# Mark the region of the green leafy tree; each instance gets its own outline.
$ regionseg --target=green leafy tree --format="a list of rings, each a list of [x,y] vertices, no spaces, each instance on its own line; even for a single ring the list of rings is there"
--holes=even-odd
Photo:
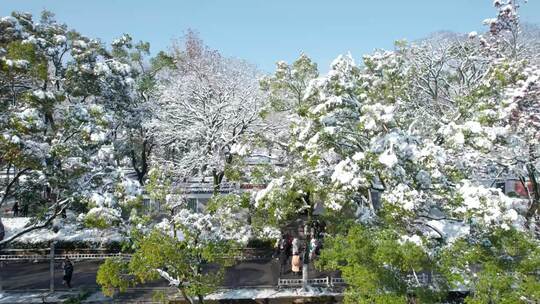
[[[476,237],[463,238],[449,246],[441,255],[441,271],[449,278],[454,287],[471,287],[471,295],[466,299],[466,303],[533,303],[540,300],[540,283],[537,272],[540,267],[540,249],[539,242],[533,238],[528,233],[512,229],[508,230],[497,229],[485,231],[478,231]]]
[[[131,284],[140,284],[161,278],[169,281],[170,285],[176,287],[184,298],[192,304],[197,299],[199,303],[204,303],[204,296],[212,292],[219,286],[223,273],[223,267],[230,264],[232,260],[232,245],[227,241],[205,239],[205,233],[195,234],[193,229],[182,229],[177,238],[173,236],[170,230],[164,230],[154,229],[143,237],[136,245],[136,251],[129,262],[114,260],[109,260],[102,265],[98,272],[97,282],[101,285],[104,294],[112,295],[115,290],[124,291]]]
[[[445,287],[438,290],[426,288],[417,280],[421,272],[429,272],[433,270],[433,262],[422,247],[418,238],[403,238],[397,227],[389,227],[385,229],[356,225],[350,229],[347,234],[328,239],[325,244],[326,248],[322,252],[320,258],[317,262],[318,267],[328,270],[340,270],[343,277],[348,283],[345,300],[346,303],[407,303],[413,299],[428,303],[440,300]]]

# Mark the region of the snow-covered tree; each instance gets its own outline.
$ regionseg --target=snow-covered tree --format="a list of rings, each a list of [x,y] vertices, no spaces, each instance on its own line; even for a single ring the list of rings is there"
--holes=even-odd
[[[31,225],[2,242],[4,244],[31,230],[46,226],[68,208],[78,213],[85,213],[82,217],[107,221],[121,199],[113,194],[121,192],[125,198],[131,198],[139,192],[132,187],[123,187],[120,192],[118,186],[126,182],[114,159],[115,152],[112,143],[114,124],[114,113],[129,97],[133,80],[130,66],[118,60],[97,40],[88,38],[55,21],[51,13],[44,11],[39,22],[34,22],[30,14],[18,13],[1,19],[0,56],[0,154],[0,171],[5,173],[0,181],[2,187],[0,206],[10,201],[18,201],[24,213],[34,217]],[[136,192],[127,193],[128,189]]]
[[[265,181],[268,185],[267,189],[258,193],[254,198],[253,207],[255,214],[262,211],[261,217],[277,225],[303,212],[312,213],[315,207],[314,188],[322,186],[322,181],[312,177],[311,172],[312,168],[304,160],[295,143],[296,133],[291,130],[306,121],[306,112],[312,104],[305,97],[310,84],[319,74],[317,66],[307,55],[303,54],[290,65],[282,61],[276,63],[276,73],[265,77],[261,81],[261,87],[268,95],[269,102],[264,110],[264,119],[276,131],[261,134],[262,141],[274,149],[280,157],[281,166],[264,169]],[[266,212],[270,212],[272,216],[268,217]]]
[[[504,2],[496,1],[495,5],[499,11],[498,18],[489,19],[490,31],[482,36],[472,38],[471,49],[476,49],[478,61],[484,61],[482,72],[476,83],[461,94],[453,94],[453,106],[455,114],[444,121],[444,125],[438,127],[442,146],[455,157],[461,158],[462,164],[474,178],[482,178],[489,179],[510,177],[519,179],[524,189],[528,190],[525,216],[526,224],[534,232],[538,218],[538,208],[540,195],[538,191],[538,142],[539,132],[537,124],[538,118],[538,65],[534,58],[539,55],[530,55],[536,50],[527,47],[535,45],[531,41],[523,42],[517,13],[517,4],[512,1]],[[512,43],[507,42],[511,38]]]
[[[103,264],[98,271],[97,280],[105,294],[111,295],[117,290],[123,292],[129,286],[161,278],[167,280],[171,286],[176,287],[184,299],[192,303],[204,303],[204,296],[215,290],[219,287],[225,266],[230,265],[234,260],[234,256],[239,240],[245,237],[245,232],[225,224],[226,215],[209,213],[205,214],[196,213],[188,209],[185,201],[178,196],[168,195],[167,202],[177,210],[176,214],[151,227],[142,227],[139,233],[134,234],[134,248],[135,252],[129,262],[111,258]]]
[[[423,290],[407,281],[407,272],[415,277],[418,271],[439,271],[449,278],[438,287],[467,281],[472,290],[489,293],[489,289],[482,289],[462,265],[471,266],[465,263],[450,269],[438,263],[438,253],[452,250],[455,239],[474,244],[506,232],[517,235],[527,243],[519,254],[505,249],[503,241],[493,246],[517,262],[535,266],[539,258],[533,248],[538,242],[524,228],[536,216],[537,206],[533,194],[524,213],[520,201],[506,196],[500,190],[486,187],[478,180],[492,176],[490,170],[500,168],[517,175],[525,182],[532,181],[532,194],[538,185],[534,176],[522,172],[535,172],[538,143],[536,126],[538,103],[536,67],[520,55],[518,43],[504,40],[503,36],[513,39],[516,14],[513,2],[503,3],[498,0],[499,17],[490,22],[490,32],[479,38],[475,35],[442,45],[427,44],[409,47],[401,44],[392,52],[380,51],[365,57],[363,66],[357,66],[351,56],[340,56],[333,62],[327,75],[311,81],[303,97],[307,109],[293,127],[291,145],[302,157],[296,174],[286,174],[274,180],[258,197],[258,204],[278,217],[291,212],[291,203],[306,190],[325,206],[327,216],[340,215],[333,225],[348,223],[345,219],[356,218],[359,227],[349,231],[349,224],[341,232],[347,236],[334,238],[322,259],[321,266],[329,269],[340,268],[351,286],[350,293],[360,295],[348,300],[386,303],[393,299],[401,299],[411,292],[421,298]],[[510,285],[516,290],[540,284],[526,266]],[[367,250],[352,245],[351,240],[363,239],[367,233],[375,239],[365,244]],[[382,190],[381,205],[374,204],[371,194],[375,190]],[[361,279],[358,273],[368,273],[372,266],[382,271]],[[500,267],[500,271],[511,277],[511,267]],[[400,255],[413,253],[427,262]],[[536,300],[536,296],[521,292],[526,300]],[[293,212],[301,211],[306,206],[298,205]],[[450,274],[459,273],[459,279]]]
[[[173,65],[172,58],[160,51],[155,57],[149,59],[150,49],[150,44],[142,41],[135,43],[130,35],[125,34],[112,42],[112,53],[116,59],[130,66],[134,80],[134,84],[128,98],[114,110],[115,129],[114,138],[115,147],[118,152],[117,158],[122,165],[132,168],[136,173],[138,182],[143,185],[147,178],[151,165],[150,160],[153,149],[157,144],[147,126],[152,116],[151,109],[156,100],[157,78],[158,72]],[[125,158],[129,159],[127,166]]]
[[[250,196],[236,193],[219,196],[219,188],[227,172],[236,163],[234,157],[238,156],[238,162],[248,153],[254,137],[264,126],[259,115],[264,101],[258,87],[258,72],[251,66],[239,60],[226,58],[209,49],[193,34],[186,36],[185,47],[175,46],[170,57],[162,54],[161,61],[175,64],[157,72],[157,91],[151,95],[157,100],[149,100],[143,104],[150,112],[150,120],[143,124],[155,144],[150,161],[151,167],[147,175],[144,187],[150,198],[160,203],[167,212],[162,221],[156,224],[142,214],[130,216],[133,257],[128,263],[110,259],[99,270],[98,281],[105,292],[111,293],[118,289],[122,292],[129,284],[125,281],[126,276],[134,276],[136,283],[162,278],[177,288],[184,298],[192,303],[197,300],[202,303],[205,295],[214,290],[219,284],[223,266],[228,265],[237,249],[246,243],[254,233],[247,222]],[[182,189],[176,185],[184,179],[194,177],[203,178],[208,176],[213,178],[214,194],[203,214],[190,210]]]
[[[259,115],[264,99],[259,89],[257,69],[243,61],[224,57],[217,52],[208,48],[193,34],[188,34],[185,39],[185,47],[175,46],[172,55],[176,67],[161,74],[158,92],[159,100],[154,108],[153,119],[149,125],[152,129],[156,141],[161,142],[153,160],[174,173],[180,178],[212,176],[215,191],[218,191],[228,166],[232,164],[234,155],[244,156],[247,152],[246,140],[252,138],[258,128],[262,126]]]

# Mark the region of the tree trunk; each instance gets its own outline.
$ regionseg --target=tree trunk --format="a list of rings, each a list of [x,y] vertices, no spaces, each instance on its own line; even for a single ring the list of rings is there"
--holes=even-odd
[[[532,185],[531,204],[528,210],[527,211],[526,218],[528,225],[532,220],[536,215],[537,215],[540,204],[540,188],[538,184],[536,177],[534,165],[530,164],[527,166],[529,181]],[[528,187],[527,183],[524,187]]]
[[[144,181],[147,171],[147,165],[144,148],[144,144],[143,146],[143,150],[141,152],[141,160],[140,169],[139,166],[134,149],[131,150],[131,158],[132,166],[136,173],[137,177],[137,179],[141,185],[144,185]]]
[[[198,296],[199,304],[205,303],[204,302],[204,296],[200,294]]]
[[[212,171],[213,179],[213,195],[218,195],[221,188],[221,184],[223,180],[224,176],[224,172],[222,171],[218,173],[215,169]]]
[[[142,146],[139,152],[135,152],[135,146],[134,139],[130,137],[130,143],[132,147],[130,151],[130,154],[132,166],[135,171],[137,175],[137,178],[140,184],[143,185],[149,168],[148,160],[152,152],[154,145],[153,138],[145,136],[143,128],[139,128],[139,132],[142,139]],[[138,155],[140,158],[140,162],[137,158]]]
[[[0,241],[2,241],[3,240],[5,235],[5,231],[4,226],[2,222],[2,218],[0,216]]]
[[[55,284],[54,276],[55,278],[54,272],[55,274],[55,267],[54,269],[55,263],[54,264],[55,258],[55,242],[53,241],[54,242],[50,242],[50,250],[49,269],[50,280],[49,285],[49,290],[50,292],[54,292],[55,287],[54,282]]]
[[[526,220],[527,226],[529,226],[534,217],[538,215],[538,212],[540,208],[540,187],[536,178],[536,170],[534,164],[533,166],[533,161],[536,160],[535,153],[535,148],[532,144],[529,147],[529,164],[525,167],[527,167],[529,181],[532,185],[532,191],[531,204],[528,210],[527,209]],[[523,186],[528,187],[528,184]]]
[[[312,219],[314,211],[314,206],[310,197],[311,193],[308,191],[304,196],[304,201],[309,207],[307,211],[307,222],[304,227],[305,241],[305,249],[302,261],[302,287],[306,292],[308,289],[309,265],[309,248],[311,241],[311,227]]]
[[[45,114],[45,123],[50,126],[52,130],[56,130],[56,126],[54,120],[54,118],[52,112],[48,111]]]
[[[304,261],[303,260],[302,271],[302,287],[304,291],[308,291],[308,272],[309,264]]]
[[[187,295],[183,287],[178,287],[178,289],[179,289],[181,293],[183,298],[191,304],[194,304],[194,302],[192,298]]]

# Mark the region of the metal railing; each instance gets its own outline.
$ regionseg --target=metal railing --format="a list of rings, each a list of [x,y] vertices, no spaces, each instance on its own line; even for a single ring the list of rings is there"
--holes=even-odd
[[[279,278],[278,281],[278,285],[279,287],[292,286],[302,286],[302,279],[283,279]]]
[[[192,182],[194,183],[187,182],[183,183],[178,183],[176,186],[181,189],[182,189],[187,193],[212,193],[214,190],[214,186],[212,183]],[[219,193],[228,193],[239,189],[239,185],[236,183],[231,183],[225,182],[220,184]]]
[[[319,287],[327,287],[342,286],[346,284],[342,278],[327,277],[325,278],[320,278],[308,279],[306,283],[310,286]],[[300,287],[304,284],[302,279],[292,279],[278,278],[278,287],[282,288],[287,287]]]
[[[331,279],[331,285],[334,286],[341,286],[346,285],[346,283],[344,279],[340,277],[334,278],[333,276]]]
[[[416,273],[416,275],[412,273],[410,273],[405,276],[405,280],[409,285],[410,286],[432,286],[437,285],[438,282],[444,281],[444,278],[440,274],[428,272],[419,272],[421,273]]]
[[[115,253],[103,253],[99,254],[91,253],[75,253],[73,254],[59,254],[54,256],[54,260],[60,260],[65,259],[66,256],[74,260],[103,260],[107,258],[116,257],[126,259],[130,259],[132,255],[131,254]],[[21,255],[0,255],[0,261],[22,261],[33,260],[31,261],[40,260],[50,260],[52,256],[48,255],[33,255],[23,254]]]
[[[42,248],[40,249],[6,249],[0,251],[0,261],[21,261],[28,260],[32,261],[37,260],[50,260],[50,248]],[[76,252],[63,253],[62,250],[55,254],[55,260],[64,259],[67,255],[70,259],[81,260],[102,260],[113,257],[117,257],[125,259],[130,259],[133,255],[122,253],[115,253],[99,252],[107,250],[94,249],[84,250],[81,249]],[[260,250],[254,250],[250,248],[246,249],[240,249],[238,254],[232,257],[237,261],[251,261],[262,260],[271,258],[271,253],[266,254]]]

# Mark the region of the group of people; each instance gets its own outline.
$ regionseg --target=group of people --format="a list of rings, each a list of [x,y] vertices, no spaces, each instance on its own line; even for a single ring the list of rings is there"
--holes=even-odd
[[[293,273],[297,275],[301,275],[302,263],[308,263],[316,258],[320,254],[321,242],[316,238],[311,238],[308,244],[306,244],[298,238],[284,233],[281,238],[276,242],[275,251],[275,257],[279,260],[280,268],[280,275],[288,272],[289,258],[291,261],[290,268]]]

